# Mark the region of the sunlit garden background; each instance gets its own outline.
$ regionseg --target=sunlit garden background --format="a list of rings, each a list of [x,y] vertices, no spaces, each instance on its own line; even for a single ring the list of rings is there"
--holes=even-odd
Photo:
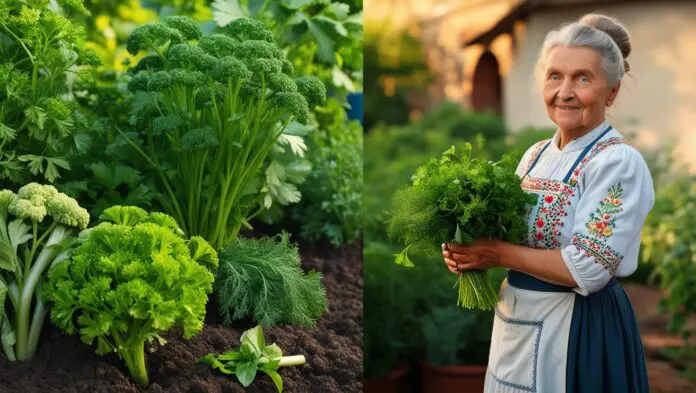
[[[445,268],[442,259],[414,258],[414,267],[399,266],[393,262],[403,246],[388,237],[386,227],[393,192],[408,183],[416,168],[453,145],[473,144],[474,155],[496,161],[503,154],[517,150],[521,153],[536,142],[552,136],[555,129],[546,116],[540,95],[533,89],[531,68],[545,33],[563,23],[595,10],[613,15],[626,23],[634,41],[631,63],[633,74],[624,82],[617,106],[609,111],[609,120],[643,153],[654,179],[657,201],[643,232],[641,259],[637,272],[622,281],[639,318],[648,360],[652,389],[656,392],[690,392],[696,390],[696,355],[689,336],[696,323],[696,248],[694,227],[696,194],[691,148],[696,130],[691,120],[696,110],[692,100],[696,79],[682,75],[696,65],[693,42],[696,32],[688,23],[686,15],[696,16],[696,6],[668,1],[659,5],[631,2],[580,1],[576,6],[556,7],[553,1],[405,1],[371,0],[365,3],[365,164],[364,169],[365,263],[365,387],[385,392],[476,392],[475,381],[469,379],[470,390],[447,390],[442,380],[470,378],[462,374],[486,369],[493,312],[467,311],[456,306],[455,277]],[[498,284],[506,273],[494,272]],[[668,43],[659,37],[675,37]]]

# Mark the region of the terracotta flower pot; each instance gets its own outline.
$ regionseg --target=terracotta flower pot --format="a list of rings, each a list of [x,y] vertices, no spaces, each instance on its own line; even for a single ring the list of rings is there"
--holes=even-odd
[[[368,380],[363,380],[363,393],[401,393],[403,389],[405,378],[409,371],[408,366],[404,366],[395,370],[394,370],[388,375],[380,379]]]
[[[459,366],[432,366],[422,361],[420,362],[423,393],[482,393],[484,388],[485,375],[487,367],[483,365]]]

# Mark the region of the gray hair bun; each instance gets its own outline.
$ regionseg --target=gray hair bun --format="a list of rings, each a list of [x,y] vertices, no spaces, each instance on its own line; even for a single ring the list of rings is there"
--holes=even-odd
[[[624,59],[624,67],[626,73],[631,69],[626,59],[631,52],[631,45],[630,36],[626,28],[619,22],[615,19],[611,17],[599,14],[587,14],[580,19],[578,23],[590,26],[602,31],[609,35],[617,45]]]

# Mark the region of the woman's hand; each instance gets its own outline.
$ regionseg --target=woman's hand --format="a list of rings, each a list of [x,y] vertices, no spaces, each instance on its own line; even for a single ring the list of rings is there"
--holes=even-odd
[[[479,270],[492,268],[501,266],[501,256],[499,250],[499,242],[488,240],[475,240],[472,244],[468,245],[452,243],[443,244],[443,255],[445,263],[450,271],[456,274],[461,274],[461,272],[474,269]]]

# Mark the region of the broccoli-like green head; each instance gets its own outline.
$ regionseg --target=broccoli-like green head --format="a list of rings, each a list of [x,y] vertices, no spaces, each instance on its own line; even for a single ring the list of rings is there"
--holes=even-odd
[[[298,88],[295,83],[288,75],[281,73],[274,73],[269,75],[267,81],[267,85],[272,91],[277,92],[296,92]]]
[[[171,77],[168,72],[164,71],[158,71],[152,75],[149,79],[147,87],[148,87],[148,91],[163,91],[167,89],[171,86],[172,81]]]
[[[219,142],[218,138],[214,131],[211,127],[205,127],[192,130],[183,135],[180,142],[182,150],[188,152],[203,150],[213,149],[218,146]]]
[[[20,199],[26,199],[31,201],[36,204],[45,204],[47,200],[51,198],[59,192],[54,186],[48,185],[44,185],[37,183],[32,182],[24,186],[19,189],[17,194]]]
[[[185,70],[178,68],[176,68],[168,71],[171,77],[173,84],[181,84],[188,87],[201,87],[207,85],[207,76],[200,71],[195,71]]]
[[[234,51],[234,56],[245,61],[248,65],[255,59],[263,58],[268,59],[280,58],[276,44],[265,41],[252,40],[243,42],[236,47]]]
[[[197,69],[200,67],[201,59],[206,55],[207,55],[203,49],[196,45],[186,44],[177,44],[170,47],[167,53],[167,58],[171,61],[173,66],[185,69]]]
[[[149,77],[144,74],[140,73],[133,76],[128,82],[127,88],[130,92],[134,93],[138,91],[146,91],[149,80]]]
[[[158,55],[147,55],[141,59],[133,70],[135,73],[142,70],[146,70],[155,71],[162,70],[164,67],[164,62],[162,58]]]
[[[87,210],[79,206],[76,200],[62,193],[58,193],[46,202],[46,208],[49,215],[57,222],[66,226],[77,228],[81,230],[86,228],[88,226],[90,217]]]
[[[238,18],[227,25],[227,34],[235,38],[240,41],[259,40],[261,41],[274,42],[273,34],[265,27],[264,23],[258,20],[250,18]]]
[[[7,190],[0,191],[0,209],[3,203],[10,201],[7,205],[7,212],[17,217],[41,223],[48,214],[55,222],[74,228],[85,229],[89,222],[89,214],[86,209],[80,207],[76,200],[62,193],[58,192],[54,186],[35,183],[29,183],[19,189],[16,197],[10,200],[11,192],[6,192]]]
[[[187,40],[196,40],[201,38],[202,34],[199,24],[195,21],[189,17],[185,16],[178,16],[170,16],[165,18],[162,22],[169,27],[173,28],[179,31],[183,36]]]
[[[137,27],[128,35],[126,47],[130,54],[135,55],[141,51],[159,48],[167,44],[174,44],[184,42],[184,36],[178,30],[159,23],[149,23]]]
[[[278,59],[274,59],[258,58],[259,59],[254,59],[249,62],[249,68],[257,75],[264,75],[269,74],[278,73],[282,72],[282,61]]]
[[[292,63],[286,59],[283,59],[281,60],[282,64],[282,72],[288,75],[292,75],[293,74],[295,69]]]
[[[296,79],[295,83],[296,83],[298,92],[304,96],[311,107],[323,104],[326,99],[326,87],[319,79],[313,76],[304,76]]]
[[[199,46],[209,54],[219,58],[232,55],[237,45],[237,41],[227,35],[219,34],[214,34],[212,35],[203,37],[199,42]]]
[[[228,78],[235,80],[246,80],[250,78],[252,74],[247,68],[242,61],[234,57],[228,56],[218,61],[216,65],[211,72],[211,76],[216,80],[222,83],[227,83]]]
[[[195,98],[196,102],[196,108],[201,109],[209,105],[212,101],[214,95],[217,102],[222,102],[227,94],[227,86],[216,82],[213,86],[205,86],[199,89],[197,93]]]
[[[287,111],[295,117],[295,120],[301,124],[307,124],[309,121],[309,111],[308,104],[304,96],[296,92],[282,92],[274,95],[275,104],[277,108]]]
[[[187,121],[181,115],[177,114],[171,114],[164,116],[159,116],[153,119],[153,135],[162,135],[174,132],[178,129],[185,127],[187,125]]]
[[[6,218],[8,213],[8,208],[11,202],[17,197],[15,193],[10,190],[0,190],[0,215]]]

